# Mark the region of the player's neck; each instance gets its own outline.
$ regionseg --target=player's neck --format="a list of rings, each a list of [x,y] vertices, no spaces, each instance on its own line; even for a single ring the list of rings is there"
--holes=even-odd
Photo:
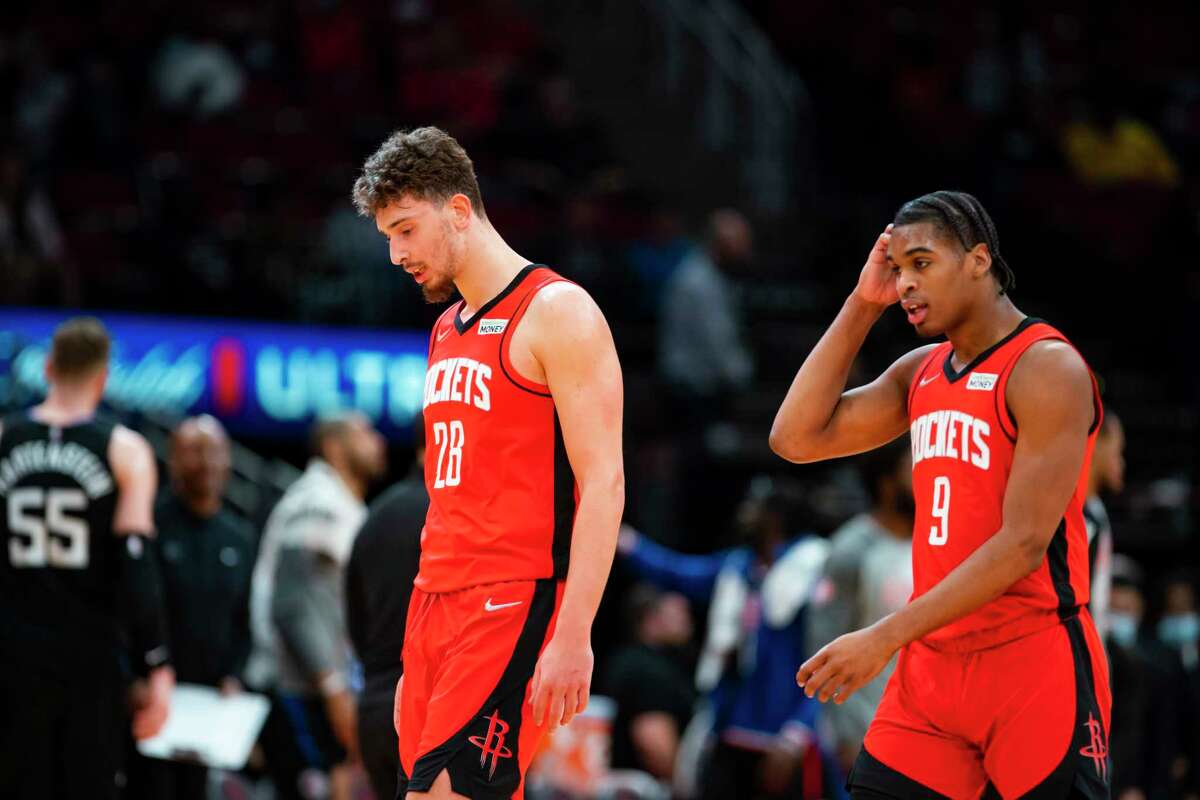
[[[525,266],[531,263],[510,247],[490,225],[483,225],[477,230],[464,256],[464,261],[454,283],[465,301],[464,317],[468,317],[502,292]]]
[[[326,459],[326,462],[333,470],[350,493],[354,496],[361,500],[365,499],[367,492],[367,481],[358,476],[350,469],[343,464]]]
[[[67,388],[53,383],[45,401],[31,409],[34,418],[46,423],[61,426],[74,424],[94,416],[97,404],[91,392]]]
[[[1003,295],[987,304],[984,308],[969,314],[964,322],[955,329],[947,331],[947,337],[953,345],[953,364],[956,369],[961,369],[970,363],[982,353],[1013,332],[1025,317],[1015,306],[1007,296]]]
[[[193,496],[178,492],[176,496],[179,500],[193,515],[202,519],[208,519],[214,517],[220,510],[222,503],[221,495],[209,496],[205,495]]]

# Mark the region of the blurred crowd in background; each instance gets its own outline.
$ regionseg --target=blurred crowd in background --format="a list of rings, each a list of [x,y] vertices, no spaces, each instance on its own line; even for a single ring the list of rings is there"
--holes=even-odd
[[[348,199],[358,164],[391,129],[434,123],[456,135],[474,159],[489,218],[517,250],[592,291],[613,327],[626,378],[627,518],[617,568],[595,629],[596,691],[614,700],[611,765],[656,779],[617,790],[637,796],[729,797],[731,776],[755,775],[760,797],[834,797],[883,684],[836,708],[820,708],[800,695],[792,676],[806,653],[906,602],[912,506],[903,444],[868,457],[800,468],[784,465],[767,450],[769,423],[796,368],[851,288],[870,243],[904,200],[942,187],[974,192],[995,217],[1022,311],[1048,319],[1075,341],[1098,375],[1111,416],[1092,483],[1098,559],[1111,574],[1106,627],[1115,698],[1112,740],[1114,798],[1200,797],[1200,626],[1197,607],[1198,377],[1191,351],[1200,283],[1190,261],[1200,249],[1200,76],[1193,41],[1200,9],[1170,2],[1151,14],[1128,3],[1015,3],[967,8],[952,3],[704,2],[685,14],[666,2],[574,4],[511,0],[234,0],[190,5],[121,1],[81,8],[52,1],[0,10],[0,269],[3,304],[272,319],[425,330],[435,316]],[[269,511],[243,519],[220,504],[229,443],[216,420],[193,420],[173,434],[159,524],[181,679],[238,689],[251,656],[250,583]],[[313,688],[355,667],[340,654],[327,664],[315,655],[272,683],[273,780],[278,796],[329,791],[318,774],[357,747],[350,720],[357,683]],[[241,444],[300,465],[312,454],[346,517],[337,542],[290,566],[335,599],[366,502],[407,474],[414,448],[405,440],[357,458],[378,445],[362,420],[306,443],[246,437]],[[771,69],[791,86],[790,134],[771,169],[788,172],[783,194],[760,192],[735,171],[762,121],[740,101],[747,90],[700,32],[721,24],[772,52]],[[728,124],[730,133],[696,143],[681,122],[672,148],[654,93],[666,86],[690,86],[683,99]],[[887,317],[868,341],[853,380],[868,379],[917,342],[899,314]],[[296,719],[327,720],[319,736],[297,734]],[[181,563],[210,565],[206,574],[172,575]],[[598,41],[613,52],[590,58]]]

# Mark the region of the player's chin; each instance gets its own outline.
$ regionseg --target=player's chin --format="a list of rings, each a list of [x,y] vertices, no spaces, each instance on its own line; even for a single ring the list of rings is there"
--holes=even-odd
[[[454,290],[454,286],[453,282],[447,279],[439,282],[432,280],[420,286],[424,300],[429,304],[437,304],[445,302],[453,296]]]
[[[930,339],[942,336],[945,332],[944,326],[940,326],[936,322],[929,319],[926,319],[921,322],[913,326],[918,336],[924,339]]]

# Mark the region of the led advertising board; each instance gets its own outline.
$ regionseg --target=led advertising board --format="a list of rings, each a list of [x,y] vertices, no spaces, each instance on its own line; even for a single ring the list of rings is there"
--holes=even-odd
[[[282,438],[303,436],[315,416],[353,408],[364,413],[390,438],[408,438],[414,413],[421,408],[429,334],[412,331],[390,331],[97,312],[114,338],[106,401],[118,410],[182,415],[206,412],[217,416],[236,434]],[[80,312],[0,307],[0,405],[11,406],[35,402],[45,391],[44,364],[53,330],[60,322]]]

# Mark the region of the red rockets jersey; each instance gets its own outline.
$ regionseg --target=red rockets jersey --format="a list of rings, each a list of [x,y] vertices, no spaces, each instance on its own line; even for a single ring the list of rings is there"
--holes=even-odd
[[[481,584],[565,577],[577,500],[577,486],[566,454],[555,406],[548,387],[525,380],[512,366],[507,352],[512,336],[534,295],[546,285],[565,280],[547,268],[529,265],[505,289],[468,319],[461,319],[463,301],[453,304],[439,319],[432,331],[424,394],[424,421],[426,433],[425,481],[431,501],[421,539],[420,566],[415,586],[428,593],[454,591]]]
[[[914,599],[928,591],[1000,529],[1003,517],[1003,504],[1015,448],[1017,428],[1004,399],[1009,377],[1020,356],[1036,341],[1067,339],[1042,320],[1027,318],[1009,336],[992,346],[961,371],[955,371],[950,361],[954,350],[948,341],[934,349],[921,365],[909,389],[910,430],[913,458],[913,488],[916,510],[913,544]],[[999,644],[1056,623],[1089,601],[1088,543],[1083,514],[1090,460],[1102,413],[1099,396],[1093,379],[1095,418],[1089,434],[1084,463],[1075,489],[1040,567],[1010,587],[1003,595],[964,617],[929,634],[923,641],[939,649],[972,650]]]

